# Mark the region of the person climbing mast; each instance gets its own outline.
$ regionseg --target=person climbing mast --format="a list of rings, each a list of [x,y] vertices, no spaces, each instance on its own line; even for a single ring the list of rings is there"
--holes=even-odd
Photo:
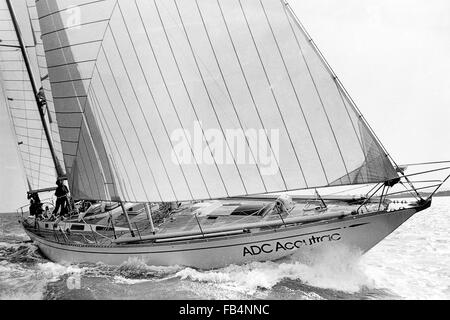
[[[44,89],[43,88],[42,86],[37,94],[37,95],[39,102],[40,105],[38,106],[42,108],[47,105],[47,103]]]

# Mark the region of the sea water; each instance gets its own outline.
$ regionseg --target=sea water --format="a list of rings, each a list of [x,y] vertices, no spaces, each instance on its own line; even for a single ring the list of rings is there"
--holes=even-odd
[[[436,198],[431,209],[418,214],[364,256],[345,249],[322,252],[318,255],[297,255],[277,262],[255,263],[242,266],[233,266],[211,271],[204,271],[180,267],[162,267],[148,266],[137,260],[131,260],[121,266],[93,265],[65,265],[52,263],[43,257],[36,246],[31,243],[19,224],[15,214],[0,215],[0,299],[212,299],[378,299],[450,299],[450,198]]]

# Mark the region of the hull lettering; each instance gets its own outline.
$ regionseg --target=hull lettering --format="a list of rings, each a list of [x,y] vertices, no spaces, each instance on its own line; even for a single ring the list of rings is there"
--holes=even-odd
[[[243,257],[250,256],[257,256],[261,254],[269,254],[278,252],[283,251],[292,251],[300,248],[304,246],[310,246],[317,245],[322,243],[331,242],[339,242],[342,238],[341,234],[337,233],[328,235],[320,236],[312,236],[306,239],[301,239],[294,241],[280,242],[280,241],[275,244],[267,243],[263,244],[259,246],[255,245],[247,247],[248,246],[244,247],[243,252]]]

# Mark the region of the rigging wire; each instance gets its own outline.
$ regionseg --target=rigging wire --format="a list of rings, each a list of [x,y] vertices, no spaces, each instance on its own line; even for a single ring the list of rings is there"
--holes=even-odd
[[[400,165],[400,167],[406,167],[419,166],[426,165],[443,164],[450,164],[450,160],[446,160],[448,161],[438,161],[430,162],[418,163],[408,164]]]

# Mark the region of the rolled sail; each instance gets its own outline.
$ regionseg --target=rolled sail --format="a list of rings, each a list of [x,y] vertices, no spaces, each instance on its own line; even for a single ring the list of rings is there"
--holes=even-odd
[[[54,162],[41,120],[35,95],[20,46],[16,29],[13,23],[11,14],[6,1],[2,0],[0,4],[0,76],[2,95],[1,103],[5,105],[11,120],[12,128],[16,137],[20,157],[28,184],[29,191],[35,191],[54,187],[57,176]],[[20,19],[20,30],[29,37],[24,41],[32,57],[33,45],[31,41],[32,35],[26,14],[24,19]],[[26,3],[22,1],[13,1],[14,9],[26,13]]]
[[[73,1],[39,0],[37,7],[65,161],[73,194],[79,198],[101,200],[117,199],[133,202],[151,202],[207,199],[295,190],[319,187],[383,182],[397,177],[395,170],[384,151],[350,100],[340,87],[283,1],[275,0],[136,0]]]

